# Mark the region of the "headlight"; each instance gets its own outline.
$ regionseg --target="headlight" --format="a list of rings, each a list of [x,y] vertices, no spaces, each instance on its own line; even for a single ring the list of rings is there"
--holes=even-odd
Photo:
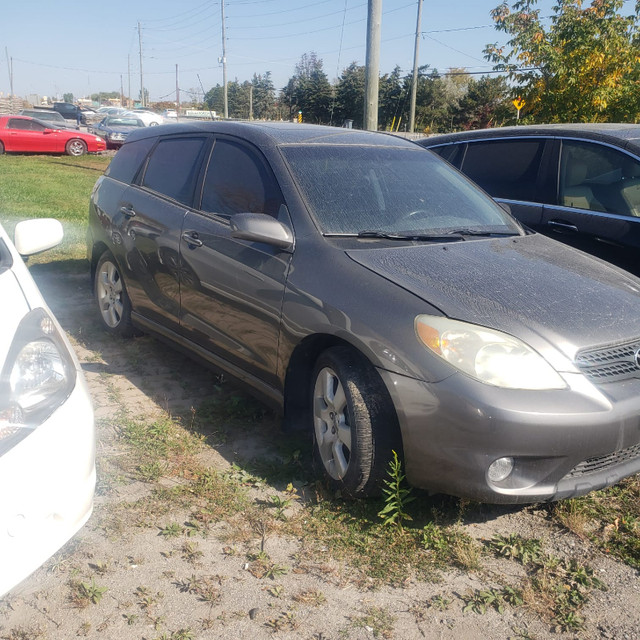
[[[442,317],[419,315],[415,321],[415,330],[420,341],[433,352],[461,371],[484,383],[505,388],[535,390],[567,388],[565,382],[544,358],[520,340],[510,335],[491,329]]]
[[[53,321],[44,309],[35,309],[25,316],[17,330],[0,377],[0,455],[4,454],[49,417],[70,395],[75,385],[76,373],[73,361]]]

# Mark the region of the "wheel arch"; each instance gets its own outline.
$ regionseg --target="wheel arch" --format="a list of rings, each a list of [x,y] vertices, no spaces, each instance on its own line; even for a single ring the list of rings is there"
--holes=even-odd
[[[110,250],[108,246],[102,241],[97,241],[92,248],[90,262],[90,268],[91,286],[92,292],[95,288],[95,277],[97,265],[98,261],[105,251]]]
[[[403,460],[402,440],[397,413],[390,394],[382,377],[378,375],[375,366],[367,356],[353,344],[337,336],[329,334],[315,334],[306,337],[295,347],[289,359],[284,384],[284,408],[283,427],[285,431],[294,432],[301,432],[311,429],[312,420],[311,409],[308,402],[311,380],[316,361],[323,352],[333,347],[347,347],[365,365],[375,371],[381,388],[386,395],[395,415],[395,424],[391,427],[397,430],[397,439],[401,450],[396,452]]]

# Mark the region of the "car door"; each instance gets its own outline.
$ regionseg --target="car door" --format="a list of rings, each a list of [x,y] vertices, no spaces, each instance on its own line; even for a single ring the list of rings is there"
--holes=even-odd
[[[189,211],[184,220],[181,250],[184,266],[183,278],[181,282],[181,321],[183,334],[193,342],[270,385],[276,386],[277,359],[282,299],[291,257],[290,253],[266,244],[233,238],[231,234],[230,217],[236,213],[250,212],[276,217],[290,226],[288,215],[279,186],[266,160],[256,148],[236,139],[217,135],[203,182],[201,204],[198,211]]]
[[[543,137],[520,137],[494,140],[468,141],[463,156],[459,159],[461,171],[496,199],[509,204],[512,214],[524,224],[535,229],[540,229],[542,222],[543,203],[551,198],[547,168],[551,151],[549,141]]]
[[[125,190],[117,206],[119,218],[114,221],[118,227],[121,243],[127,246],[126,257],[128,293],[135,313],[141,316],[158,331],[179,332],[181,263],[180,258],[181,235],[183,220],[192,201],[206,147],[210,140],[206,135],[162,137],[152,150],[137,184],[132,185]]]
[[[560,144],[560,153],[557,168],[557,192],[555,203],[544,206],[543,221],[547,233],[554,232],[562,235],[562,239],[583,249],[610,260],[623,247],[631,259],[640,247],[640,159],[626,152],[598,142],[569,139],[563,139]]]
[[[58,147],[59,141],[54,131],[31,119],[23,118],[9,118],[7,126],[7,137],[10,144],[5,146],[7,151],[24,152],[35,152],[42,153],[59,151]]]

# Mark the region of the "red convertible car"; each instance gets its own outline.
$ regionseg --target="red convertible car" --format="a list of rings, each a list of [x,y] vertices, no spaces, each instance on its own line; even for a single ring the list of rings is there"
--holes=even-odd
[[[7,152],[54,153],[65,153],[71,156],[81,156],[88,152],[93,153],[104,151],[106,147],[105,141],[100,137],[73,130],[64,130],[52,128],[46,123],[27,116],[0,116],[0,154]]]

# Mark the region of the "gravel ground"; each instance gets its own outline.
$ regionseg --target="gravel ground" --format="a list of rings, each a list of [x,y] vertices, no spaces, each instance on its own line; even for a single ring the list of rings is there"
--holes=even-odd
[[[484,615],[463,611],[465,593],[516,582],[524,571],[518,563],[486,554],[480,571],[447,570],[440,573],[437,581],[422,582],[409,575],[401,587],[366,588],[353,569],[322,552],[302,567],[293,560],[301,554],[301,540],[272,534],[261,540],[273,562],[298,568],[270,579],[253,575],[245,552],[257,548],[257,540],[231,545],[225,537],[228,523],[218,522],[204,538],[158,536],[158,527],[140,527],[138,522],[124,523],[116,530],[105,525],[105,512],[148,496],[153,486],[125,474],[116,481],[99,477],[95,514],[85,528],[55,557],[0,602],[0,638],[14,640],[68,640],[75,637],[162,640],[265,638],[332,640],[383,638],[437,638],[457,640],[485,638],[603,638],[619,640],[640,638],[640,584],[637,572],[598,551],[590,543],[552,525],[543,509],[486,507],[462,528],[478,541],[512,533],[542,539],[546,551],[560,558],[573,558],[592,567],[607,589],[593,591],[581,614],[587,622],[579,632],[563,632],[536,614],[532,607],[509,607],[501,614],[490,607]],[[90,297],[87,274],[58,274],[38,267],[34,274],[51,308],[73,340],[93,396],[98,426],[98,470],[113,469],[116,461],[128,453],[112,417],[123,414],[130,418],[181,414],[200,404],[216,383],[215,375],[149,337],[127,342],[113,339],[99,330]],[[246,426],[237,435],[200,453],[200,462],[221,470],[253,455],[269,455],[278,432]],[[103,588],[97,603],[79,608],[73,600],[73,579]],[[256,500],[275,493],[274,487],[251,489]],[[189,513],[173,512],[168,520],[183,523]],[[160,479],[169,488],[179,479]],[[295,503],[290,509],[305,508]]]

